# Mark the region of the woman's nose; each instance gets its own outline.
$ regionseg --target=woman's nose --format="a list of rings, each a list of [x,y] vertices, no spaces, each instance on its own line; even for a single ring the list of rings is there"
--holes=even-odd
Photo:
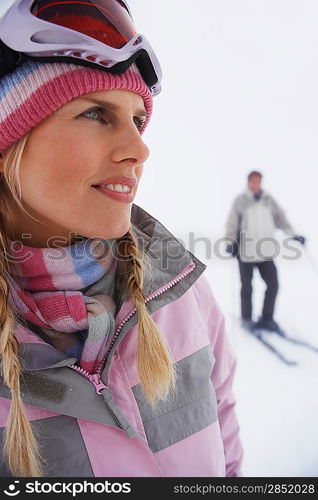
[[[112,155],[112,160],[117,163],[120,162],[125,162],[129,161],[131,164],[138,165],[143,164],[147,159],[149,157],[150,151],[148,147],[144,142],[141,135],[139,131],[134,124],[133,126],[121,131],[121,132],[117,138],[116,143],[113,148]]]

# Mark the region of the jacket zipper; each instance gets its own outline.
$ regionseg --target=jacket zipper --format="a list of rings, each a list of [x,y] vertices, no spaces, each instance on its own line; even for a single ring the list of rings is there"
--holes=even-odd
[[[106,389],[110,390],[108,386],[102,382],[100,375],[98,373],[90,374],[90,373],[79,366],[74,364],[70,365],[69,366],[69,367],[80,374],[94,385],[96,391],[99,395],[105,389]]]
[[[108,409],[120,428],[126,432],[129,437],[135,437],[136,433],[129,423],[125,418],[119,411],[116,406],[113,396],[112,392],[108,386],[101,381],[101,376],[97,373],[91,374],[82,368],[77,365],[72,365],[68,366],[88,380],[94,385],[96,392],[102,396]]]
[[[103,395],[103,391],[105,390],[109,397],[104,397],[106,403],[109,402],[109,398],[112,398],[112,393],[109,387],[105,384],[103,382],[101,378],[101,371],[104,364],[123,327],[137,312],[137,308],[135,307],[126,317],[118,327],[113,337],[107,352],[101,361],[94,374],[91,374],[82,368],[75,364],[69,365],[69,367],[83,376],[93,384],[97,393]],[[185,268],[183,272],[178,275],[172,280],[161,287],[150,295],[145,300],[146,304],[155,298],[161,295],[171,288],[181,280],[191,273],[195,269],[196,265],[193,261]],[[122,419],[118,417],[117,412],[108,403],[108,407],[113,417],[122,429],[124,428]],[[127,429],[125,429],[128,434]]]
[[[172,280],[154,292],[145,299],[145,304],[158,297],[171,288],[182,279],[188,275],[194,270],[196,266],[194,261],[185,268],[183,272],[178,275]],[[119,326],[116,331],[113,337],[110,345],[105,355],[97,369],[96,373],[100,374],[103,366],[108,356],[120,333],[125,324],[135,315],[138,309],[135,306],[133,309],[126,317]]]

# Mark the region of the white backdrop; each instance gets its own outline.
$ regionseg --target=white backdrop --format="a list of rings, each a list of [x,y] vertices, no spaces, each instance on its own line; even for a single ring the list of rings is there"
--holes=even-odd
[[[296,231],[307,236],[307,250],[297,264],[280,263],[282,291],[278,303],[278,312],[286,323],[292,318],[302,334],[305,324],[315,339],[317,330],[316,301],[318,286],[317,258],[318,238],[316,219],[318,211],[318,140],[318,2],[314,0],[129,0],[138,30],[149,38],[163,67],[163,92],[155,98],[153,119],[144,136],[151,150],[136,202],[160,220],[187,245],[190,231],[198,238],[204,236],[213,242],[223,235],[225,220],[234,196],[245,187],[247,173],[254,168],[264,173],[264,187],[271,192],[285,209]],[[293,439],[296,444],[294,449],[288,449],[278,439],[286,427],[286,419],[281,422],[275,443],[271,441],[271,431],[266,432],[266,417],[256,425],[245,383],[254,376],[244,364],[246,359],[229,316],[238,312],[238,281],[236,262],[227,263],[215,257],[207,258],[202,245],[198,244],[194,253],[208,265],[207,275],[217,298],[228,319],[229,332],[239,357],[237,384],[238,404],[246,451],[245,475],[318,475],[317,431],[308,406],[305,418],[301,412],[295,416],[295,404],[277,392],[274,396],[276,412],[289,415],[295,426],[286,437],[286,443]],[[268,364],[264,370],[260,393],[255,382],[253,397],[264,397],[271,370],[273,386],[281,381],[293,383],[293,375],[301,382],[302,372],[282,373],[279,366]],[[313,390],[314,370],[306,375],[306,384]],[[260,442],[261,449],[254,447],[260,432],[264,434]],[[1,11],[13,1],[1,0]],[[301,439],[307,440],[309,448],[300,445]],[[310,391],[311,404],[316,400]]]

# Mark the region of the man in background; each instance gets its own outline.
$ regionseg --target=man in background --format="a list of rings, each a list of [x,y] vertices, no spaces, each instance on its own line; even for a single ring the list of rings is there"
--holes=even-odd
[[[232,255],[238,258],[241,283],[241,325],[252,332],[256,327],[273,331],[280,331],[280,327],[274,319],[275,303],[279,287],[277,275],[277,270],[274,260],[277,245],[274,237],[276,229],[280,229],[292,238],[304,244],[305,238],[296,234],[286,217],[284,212],[271,195],[261,188],[262,174],[257,171],[251,171],[247,178],[247,189],[235,199],[229,214],[226,225],[226,238],[231,242],[227,244],[226,251]],[[262,314],[258,321],[254,322],[252,318],[252,285],[253,271],[256,266],[266,285]]]

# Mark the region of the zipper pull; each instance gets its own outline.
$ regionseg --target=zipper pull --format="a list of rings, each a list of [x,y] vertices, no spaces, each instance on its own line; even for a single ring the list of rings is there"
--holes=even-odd
[[[125,431],[129,438],[135,437],[137,434],[136,432],[130,424],[117,408],[114,400],[113,395],[109,387],[102,382],[100,374],[95,373],[88,377],[90,382],[92,382],[95,387],[97,393],[102,395],[107,406],[110,412],[114,419],[117,423],[119,427]]]
[[[100,394],[104,389],[108,389],[109,390],[108,386],[103,383],[99,374],[92,374],[94,375],[90,375],[89,380],[92,382],[95,387],[97,393]]]

